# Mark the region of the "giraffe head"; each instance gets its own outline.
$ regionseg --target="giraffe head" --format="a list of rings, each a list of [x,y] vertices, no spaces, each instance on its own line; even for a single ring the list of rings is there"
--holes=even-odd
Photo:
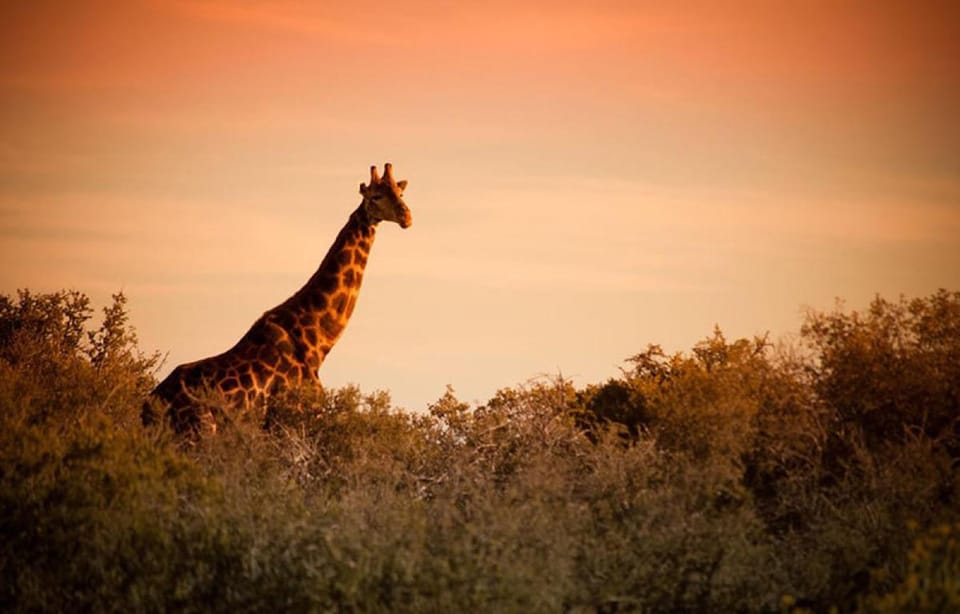
[[[406,180],[395,181],[392,175],[392,166],[388,162],[384,166],[384,174],[382,179],[378,174],[376,165],[371,167],[371,176],[369,185],[360,183],[360,192],[363,197],[363,206],[374,223],[382,221],[390,221],[398,223],[403,229],[411,226],[412,220],[410,211],[402,199],[403,192],[407,184]]]

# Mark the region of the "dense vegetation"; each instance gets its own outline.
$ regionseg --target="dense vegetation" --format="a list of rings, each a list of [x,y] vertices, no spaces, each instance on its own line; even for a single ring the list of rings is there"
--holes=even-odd
[[[393,409],[387,393],[363,394],[354,387],[317,393],[293,391],[256,415],[236,416],[214,437],[187,445],[162,428],[145,429],[139,425],[140,404],[153,383],[159,356],[140,353],[120,294],[94,327],[88,299],[76,292],[0,298],[0,609],[30,611],[98,610],[471,611],[939,611],[960,609],[960,294],[942,291],[924,299],[889,301],[877,298],[866,312],[809,313],[796,339],[775,343],[763,338],[728,341],[718,330],[687,353],[667,355],[654,345],[630,359],[621,377],[579,390],[561,378],[501,390],[485,404],[471,408],[449,390],[422,414]]]

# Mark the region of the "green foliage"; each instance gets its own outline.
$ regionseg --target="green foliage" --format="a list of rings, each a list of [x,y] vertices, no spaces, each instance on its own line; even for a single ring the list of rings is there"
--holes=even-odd
[[[631,359],[621,377],[580,389],[560,377],[503,389],[483,405],[463,404],[450,388],[422,414],[396,410],[385,392],[293,390],[273,398],[263,412],[224,416],[218,434],[186,445],[163,426],[143,430],[137,417],[158,360],[140,353],[120,294],[92,329],[90,303],[81,293],[21,294],[15,299],[0,297],[0,597],[0,609],[17,611],[109,610],[478,611],[829,611],[940,611],[956,607],[958,513],[957,352],[960,345],[960,295],[943,292],[916,301],[875,301],[867,313],[809,313],[798,343],[770,343],[766,338],[727,340],[718,329],[689,352],[667,355],[654,345]]]
[[[867,612],[907,612],[926,613],[960,611],[960,523],[940,525],[927,530],[924,534],[917,536],[907,556],[908,565],[905,577],[892,591],[882,595],[869,595],[863,600],[862,609]],[[916,528],[915,521],[912,526]]]

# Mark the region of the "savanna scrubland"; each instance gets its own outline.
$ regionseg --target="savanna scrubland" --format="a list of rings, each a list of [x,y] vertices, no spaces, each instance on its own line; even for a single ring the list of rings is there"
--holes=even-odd
[[[160,356],[139,350],[122,294],[97,317],[87,298],[76,291],[0,298],[0,609],[18,611],[445,611],[552,612],[797,611],[929,612],[960,610],[960,292],[941,291],[922,299],[877,299],[864,311],[809,312],[797,334],[785,339],[727,339],[718,328],[688,351],[670,355],[651,345],[626,361],[621,376],[579,389],[560,377],[502,389],[484,405],[464,404],[450,388],[423,413],[393,408],[388,392],[358,390],[290,391],[256,414],[232,416],[216,436],[186,445],[165,428],[141,427],[140,406],[154,382]]]

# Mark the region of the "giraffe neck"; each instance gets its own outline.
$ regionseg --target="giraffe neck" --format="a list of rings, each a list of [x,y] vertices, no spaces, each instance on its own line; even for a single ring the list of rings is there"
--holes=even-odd
[[[375,236],[375,225],[362,204],[352,214],[334,242],[315,273],[299,291],[279,308],[289,312],[285,320],[293,320],[293,327],[285,326],[295,343],[300,342],[304,361],[311,369],[317,369],[341,335],[354,309],[361,285],[363,274]]]

